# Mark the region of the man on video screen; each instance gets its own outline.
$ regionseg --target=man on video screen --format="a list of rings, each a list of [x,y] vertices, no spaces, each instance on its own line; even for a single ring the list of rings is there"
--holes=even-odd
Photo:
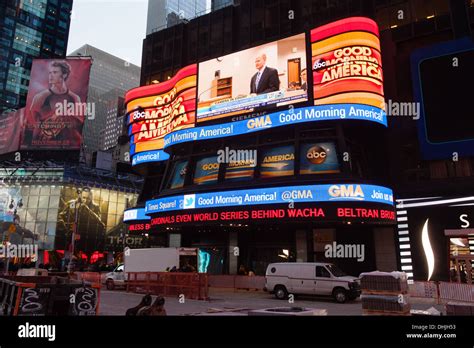
[[[256,58],[255,62],[255,66],[258,72],[252,77],[250,86],[251,94],[263,94],[278,91],[280,88],[280,82],[277,69],[274,69],[266,66],[267,57],[265,53],[263,53]]]

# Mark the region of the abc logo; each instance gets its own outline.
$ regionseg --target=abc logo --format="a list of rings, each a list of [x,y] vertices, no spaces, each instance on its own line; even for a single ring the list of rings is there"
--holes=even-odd
[[[324,163],[327,157],[327,151],[323,148],[317,145],[312,147],[307,151],[306,157],[309,162],[313,164],[320,164]]]
[[[326,62],[325,60],[321,58],[321,59],[316,60],[313,66],[313,70],[318,70],[326,67]]]

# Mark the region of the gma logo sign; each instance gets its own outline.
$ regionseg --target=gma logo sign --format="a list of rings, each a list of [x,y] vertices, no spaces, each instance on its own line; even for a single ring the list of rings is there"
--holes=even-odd
[[[270,116],[263,116],[258,118],[250,119],[247,123],[247,127],[248,129],[265,128],[270,127],[272,126],[272,122]]]
[[[334,185],[329,187],[328,193],[332,198],[330,199],[347,199],[364,200],[365,197],[362,189],[360,185]]]

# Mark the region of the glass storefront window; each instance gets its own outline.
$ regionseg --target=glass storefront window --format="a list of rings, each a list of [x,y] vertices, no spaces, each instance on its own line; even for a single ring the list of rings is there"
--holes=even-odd
[[[49,204],[49,196],[39,196],[38,207],[39,208],[48,208]]]
[[[36,217],[36,221],[39,222],[46,222],[47,218],[48,209],[38,209],[37,215]]]
[[[109,202],[117,202],[117,198],[118,196],[116,191],[110,191]]]
[[[28,208],[37,208],[38,204],[39,197],[37,196],[30,196],[28,202]]]
[[[36,219],[37,209],[35,208],[33,209],[29,209],[27,210],[26,219],[27,222],[34,222]]]
[[[55,236],[56,234],[56,222],[49,222],[51,223],[47,223],[46,228],[46,234],[50,236]]]
[[[30,189],[29,195],[32,196],[38,195],[40,194],[40,190],[39,186],[31,186]]]
[[[57,208],[59,204],[59,196],[51,196],[49,202],[49,207],[53,208]]]
[[[48,221],[52,222],[57,220],[58,209],[54,209],[50,208],[49,210],[48,208],[48,212],[47,221]]]

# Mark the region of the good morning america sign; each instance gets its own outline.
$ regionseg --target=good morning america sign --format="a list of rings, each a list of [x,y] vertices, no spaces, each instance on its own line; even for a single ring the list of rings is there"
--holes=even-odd
[[[190,141],[209,140],[223,137],[236,136],[273,128],[295,124],[316,121],[341,120],[347,119],[350,120],[363,120],[375,122],[387,126],[387,117],[384,110],[376,107],[359,104],[332,104],[334,105],[314,106],[296,109],[290,108],[290,109],[246,120],[235,122],[183,130],[171,133],[164,138],[164,148]]]
[[[355,184],[335,184],[331,185],[319,185],[295,186],[233,191],[191,194],[168,197],[148,201],[145,210],[145,214],[149,215],[156,213],[192,209],[219,208],[227,207],[272,204],[323,202],[352,201],[383,203],[393,206],[393,193],[391,189],[382,186]]]

